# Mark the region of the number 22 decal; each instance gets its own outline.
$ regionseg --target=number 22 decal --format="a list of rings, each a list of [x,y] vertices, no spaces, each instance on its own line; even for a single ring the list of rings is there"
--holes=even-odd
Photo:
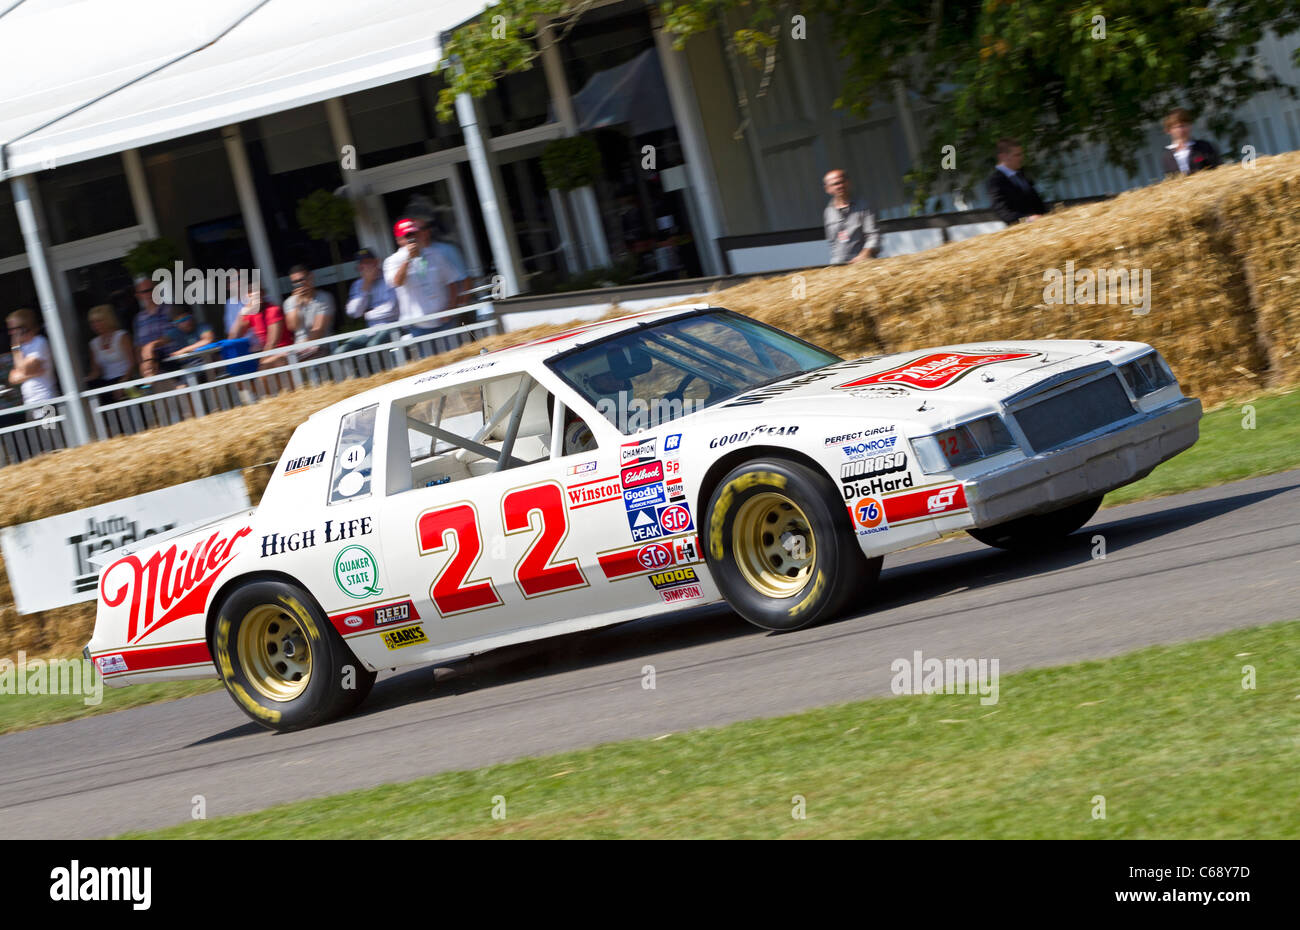
[[[494,606],[502,603],[490,579],[467,583],[466,579],[477,565],[482,552],[482,540],[476,511],[472,503],[462,502],[425,512],[417,519],[417,535],[421,556],[454,547],[454,553],[431,584],[429,597],[443,616]]]
[[[525,599],[585,586],[587,582],[575,558],[558,563],[552,561],[559,547],[568,536],[569,522],[561,488],[557,484],[550,482],[507,492],[502,501],[502,519],[506,536],[533,530],[533,513],[539,514],[541,531],[515,567],[514,579]],[[441,615],[446,616],[500,605],[502,601],[490,579],[470,580],[482,553],[482,536],[477,511],[471,502],[460,502],[422,513],[417,520],[417,532],[420,554],[425,555],[454,547],[454,553],[431,584],[429,597]]]

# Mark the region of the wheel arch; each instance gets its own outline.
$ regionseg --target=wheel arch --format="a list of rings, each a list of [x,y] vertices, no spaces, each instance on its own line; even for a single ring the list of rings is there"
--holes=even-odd
[[[316,603],[317,607],[324,613],[323,609],[307,587],[298,579],[286,573],[272,570],[257,570],[238,575],[225,581],[218,590],[210,603],[205,622],[205,641],[211,652],[213,645],[213,636],[220,611],[225,602],[236,589],[244,584],[261,581],[276,581],[293,585],[301,590]]]
[[[697,526],[708,516],[706,509],[714,491],[725,475],[740,463],[761,457],[773,457],[786,459],[803,465],[835,486],[834,478],[824,467],[808,454],[797,449],[770,445],[750,445],[732,450],[721,456],[709,466],[701,483],[697,503]]]

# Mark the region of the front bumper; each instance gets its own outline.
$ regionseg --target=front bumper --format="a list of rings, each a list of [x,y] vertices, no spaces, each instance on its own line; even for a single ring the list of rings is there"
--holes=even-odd
[[[1101,495],[1145,476],[1158,465],[1196,443],[1202,408],[1199,400],[1186,397],[1139,420],[1089,440],[1035,456],[965,482],[965,493],[975,527],[987,527],[1032,514],[1049,512],[1081,500]]]

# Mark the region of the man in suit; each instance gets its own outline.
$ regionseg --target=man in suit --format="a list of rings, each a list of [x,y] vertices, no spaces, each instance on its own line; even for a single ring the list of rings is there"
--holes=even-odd
[[[1164,128],[1172,141],[1162,154],[1163,169],[1166,176],[1176,174],[1188,175],[1204,169],[1217,167],[1221,162],[1215,146],[1204,140],[1191,139],[1192,119],[1190,112],[1180,107],[1173,110],[1163,121]]]
[[[1030,179],[1022,172],[1023,150],[1018,141],[1010,138],[1002,138],[997,141],[997,165],[985,183],[993,208],[999,218],[1008,224],[1032,221],[1047,212],[1047,206],[1038,193]]]

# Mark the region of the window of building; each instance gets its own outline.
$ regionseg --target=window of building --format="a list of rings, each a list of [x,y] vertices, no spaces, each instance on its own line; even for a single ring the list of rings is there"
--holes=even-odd
[[[203,269],[252,269],[253,259],[225,146],[219,132],[214,130],[143,148],[140,153],[160,234],[172,240],[178,247],[187,265]]]
[[[12,190],[8,184],[2,184],[0,188],[0,258],[21,254],[25,253],[25,245],[21,232],[13,199]]]
[[[540,61],[536,61],[532,69],[522,73],[508,75],[498,80],[497,86],[481,100],[483,111],[491,136],[496,137],[536,127],[552,120],[548,85]]]
[[[108,304],[114,308],[119,326],[129,332],[133,332],[133,320],[138,307],[132,291],[132,278],[118,258],[67,269],[64,273],[72,298],[74,311],[71,320],[65,323],[64,332],[70,351],[83,357],[83,371],[88,370],[90,355],[89,343],[95,336],[88,319],[88,311],[96,305]]]
[[[654,39],[649,17],[644,6],[634,2],[612,5],[586,12],[560,45],[565,71],[570,93],[575,95],[598,74],[629,62],[646,49],[654,47]]]
[[[595,187],[611,257],[620,279],[642,281],[700,275],[702,268],[685,198],[684,158],[648,14],[643,6],[625,3],[602,7],[585,14],[560,47],[578,126],[595,141],[601,150],[602,174]],[[651,165],[644,162],[649,152],[654,157]]]
[[[353,143],[357,148],[358,168],[365,169],[464,145],[458,122],[443,123],[437,119],[435,108],[443,83],[439,76],[424,75],[347,95],[343,99]]]
[[[33,278],[29,269],[24,268],[6,273],[0,273],[0,315],[21,307],[37,309],[39,304]]]
[[[121,155],[113,155],[52,169],[39,175],[38,182],[50,235],[51,244],[60,244],[136,225],[138,221],[132,203]]]
[[[322,240],[314,240],[300,227],[297,217],[299,201],[319,189],[333,192],[342,186],[341,153],[335,151],[323,103],[278,113],[241,124],[255,187],[275,262],[282,273],[295,264],[304,264],[311,268],[323,268],[332,265],[329,244]],[[340,255],[348,256],[357,250],[358,244],[354,233],[339,242]]]
[[[548,187],[542,170],[540,156],[504,162],[500,166],[500,175],[511,218],[514,222],[522,265],[528,278],[526,290],[537,293],[551,290],[567,277],[558,234],[559,227]]]

